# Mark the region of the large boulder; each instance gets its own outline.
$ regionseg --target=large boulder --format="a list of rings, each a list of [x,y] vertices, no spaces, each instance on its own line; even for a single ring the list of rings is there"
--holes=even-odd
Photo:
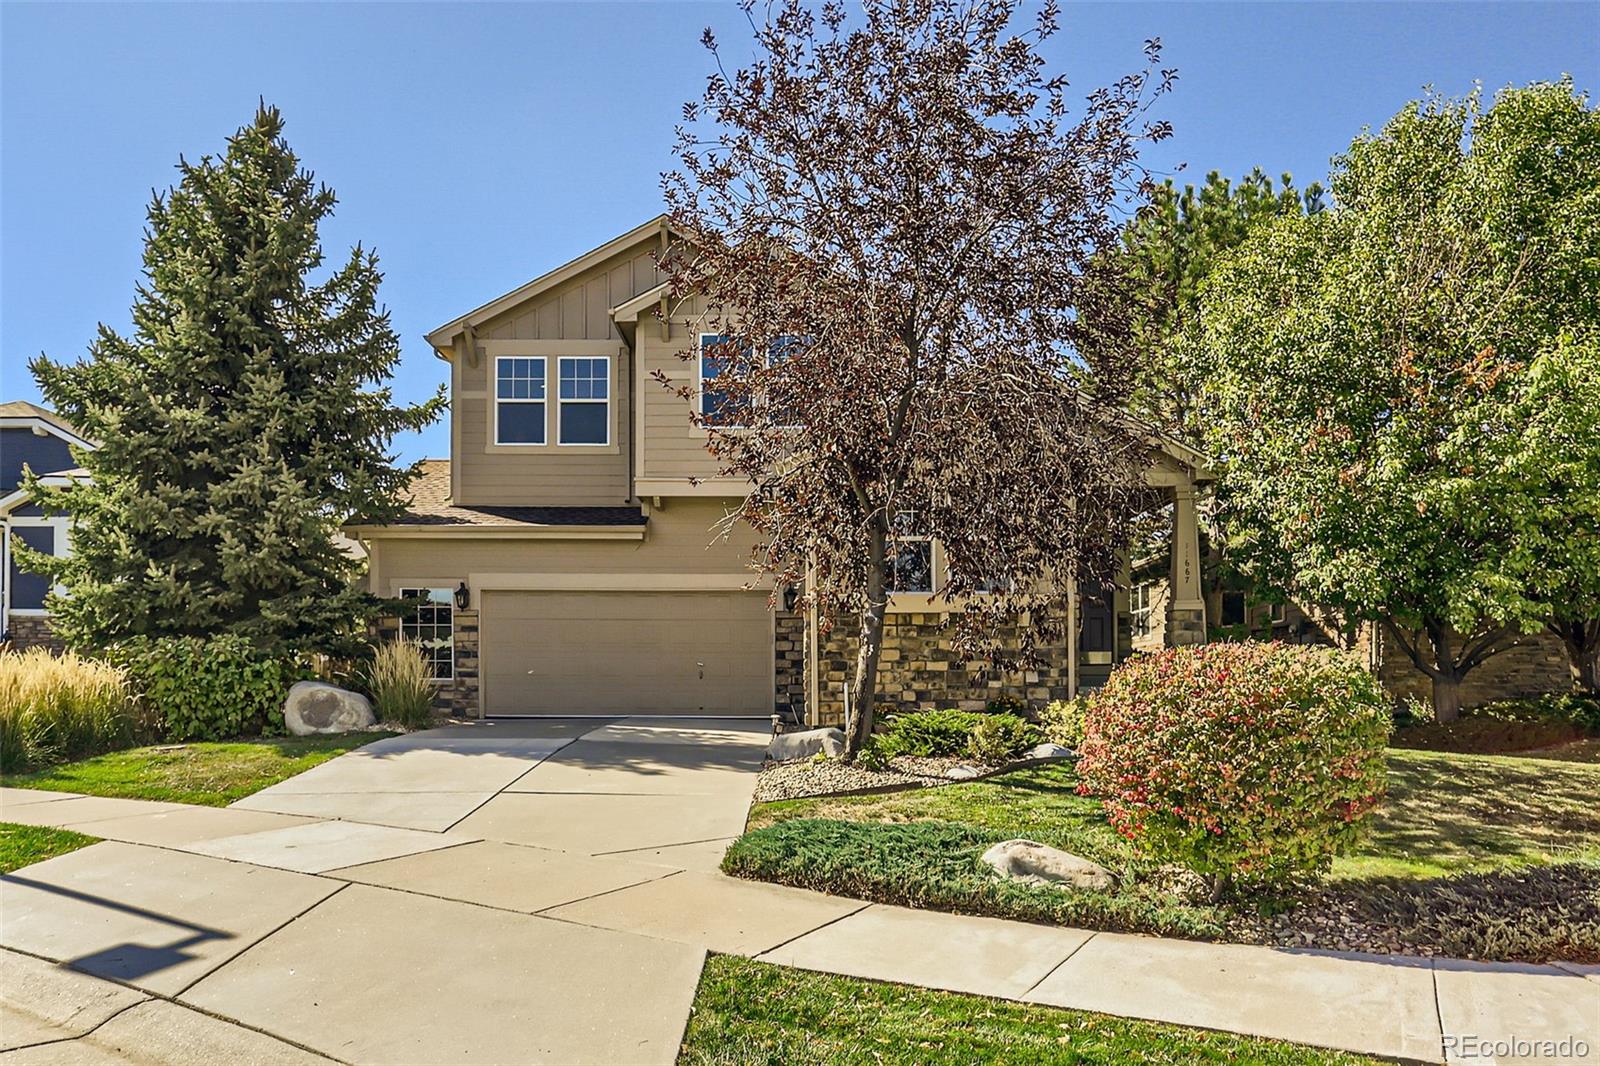
[[[1037,884],[1063,884],[1078,888],[1102,890],[1111,888],[1115,882],[1114,875],[1107,869],[1091,861],[1034,841],[1023,839],[1013,839],[992,845],[982,856],[982,862],[991,867],[1003,878]]]
[[[1066,759],[1073,758],[1075,754],[1072,749],[1062,745],[1053,743],[1041,743],[1025,753],[1024,757],[1030,759]]]
[[[371,728],[377,723],[370,702],[361,694],[320,681],[300,681],[290,688],[284,707],[285,725],[293,735],[335,734]]]
[[[845,736],[839,728],[820,728],[805,731],[775,735],[769,744],[766,758],[775,762],[782,762],[810,758],[821,752],[832,758],[842,754],[845,749]]]

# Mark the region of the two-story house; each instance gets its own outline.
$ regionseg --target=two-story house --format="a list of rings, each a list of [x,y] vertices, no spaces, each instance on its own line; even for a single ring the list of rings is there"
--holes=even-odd
[[[0,402],[0,556],[0,639],[16,648],[57,645],[51,634],[46,599],[51,587],[47,577],[20,569],[11,549],[19,542],[34,550],[65,557],[70,551],[69,519],[61,515],[47,516],[21,486],[25,468],[41,478],[45,484],[65,484],[70,478],[87,476],[72,457],[70,448],[93,448],[71,425],[49,410],[26,401]]]
[[[698,344],[695,307],[669,307],[657,259],[677,237],[661,216],[432,331],[427,339],[450,369],[451,458],[429,461],[406,514],[394,524],[351,526],[369,552],[371,589],[375,594],[417,598],[417,608],[400,621],[404,635],[427,646],[443,700],[463,715],[783,715],[809,724],[839,720],[855,639],[840,627],[821,637],[815,621],[787,608],[794,600],[753,581],[746,557],[756,537],[719,536],[714,529],[746,487],[720,476],[687,404],[713,402],[715,366],[680,357]],[[1130,649],[1126,590],[1106,601],[1077,597],[1072,637],[1043,670],[1008,678],[956,660],[941,629],[952,607],[930,595],[943,565],[938,543],[902,544],[926,564],[900,567],[907,576],[893,597],[883,656],[883,698],[901,706],[978,705],[1002,688],[1041,702],[1097,683]],[[1197,642],[1205,636],[1192,493],[1205,474],[1200,455],[1152,436],[1148,481],[1174,502],[1172,639]],[[689,386],[689,401],[656,379]]]

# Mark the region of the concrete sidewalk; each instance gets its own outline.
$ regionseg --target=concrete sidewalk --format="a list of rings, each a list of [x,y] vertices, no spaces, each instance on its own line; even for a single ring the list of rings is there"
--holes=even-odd
[[[762,727],[633,719],[609,723],[505,722],[412,733],[350,753],[224,810],[0,789],[0,819],[74,828],[109,841],[15,872],[1,885],[0,1061],[349,1062],[672,1062],[708,949],[817,970],[1225,1030],[1419,1061],[1442,1061],[1449,1043],[1586,1039],[1589,1056],[1565,1061],[1600,1062],[1600,970],[1296,952],[1097,933],[890,907],[728,878],[714,871],[727,842],[741,831],[766,737]],[[1512,1060],[1451,1054],[1450,1062]]]

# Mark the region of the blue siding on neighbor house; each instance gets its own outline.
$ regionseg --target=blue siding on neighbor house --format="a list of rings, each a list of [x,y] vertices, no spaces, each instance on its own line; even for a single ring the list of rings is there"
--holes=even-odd
[[[25,463],[36,475],[73,469],[77,465],[71,456],[67,442],[53,435],[40,437],[27,428],[7,428],[0,431],[0,495],[12,492],[20,482],[22,469]]]
[[[7,581],[10,586],[10,609],[41,609],[44,605],[44,599],[50,587],[49,579],[45,576],[21,571],[13,556]],[[33,549],[55,553],[55,529],[51,526],[14,526],[11,530],[13,544],[19,540]]]

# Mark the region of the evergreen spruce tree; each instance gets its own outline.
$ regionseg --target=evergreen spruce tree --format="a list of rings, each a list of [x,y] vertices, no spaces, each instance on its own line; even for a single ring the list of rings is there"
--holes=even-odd
[[[138,286],[130,338],[101,325],[87,360],[60,364],[42,355],[30,364],[48,402],[101,447],[77,457],[93,479],[61,490],[32,486],[47,507],[72,518],[72,556],[65,560],[29,558],[67,587],[51,604],[54,627],[74,647],[94,648],[134,636],[242,634],[269,651],[346,650],[381,604],[360,587],[361,563],[342,551],[335,534],[353,514],[380,521],[395,515],[416,468],[397,468],[389,448],[394,434],[430,424],[444,407],[443,391],[422,405],[397,406],[386,383],[400,355],[398,339],[377,299],[381,276],[374,253],[357,245],[341,267],[318,283],[309,277],[324,263],[317,228],[336,206],[335,194],[302,168],[284,138],[281,114],[264,103],[219,156],[179,162],[180,182],[149,206],[143,280]]]

